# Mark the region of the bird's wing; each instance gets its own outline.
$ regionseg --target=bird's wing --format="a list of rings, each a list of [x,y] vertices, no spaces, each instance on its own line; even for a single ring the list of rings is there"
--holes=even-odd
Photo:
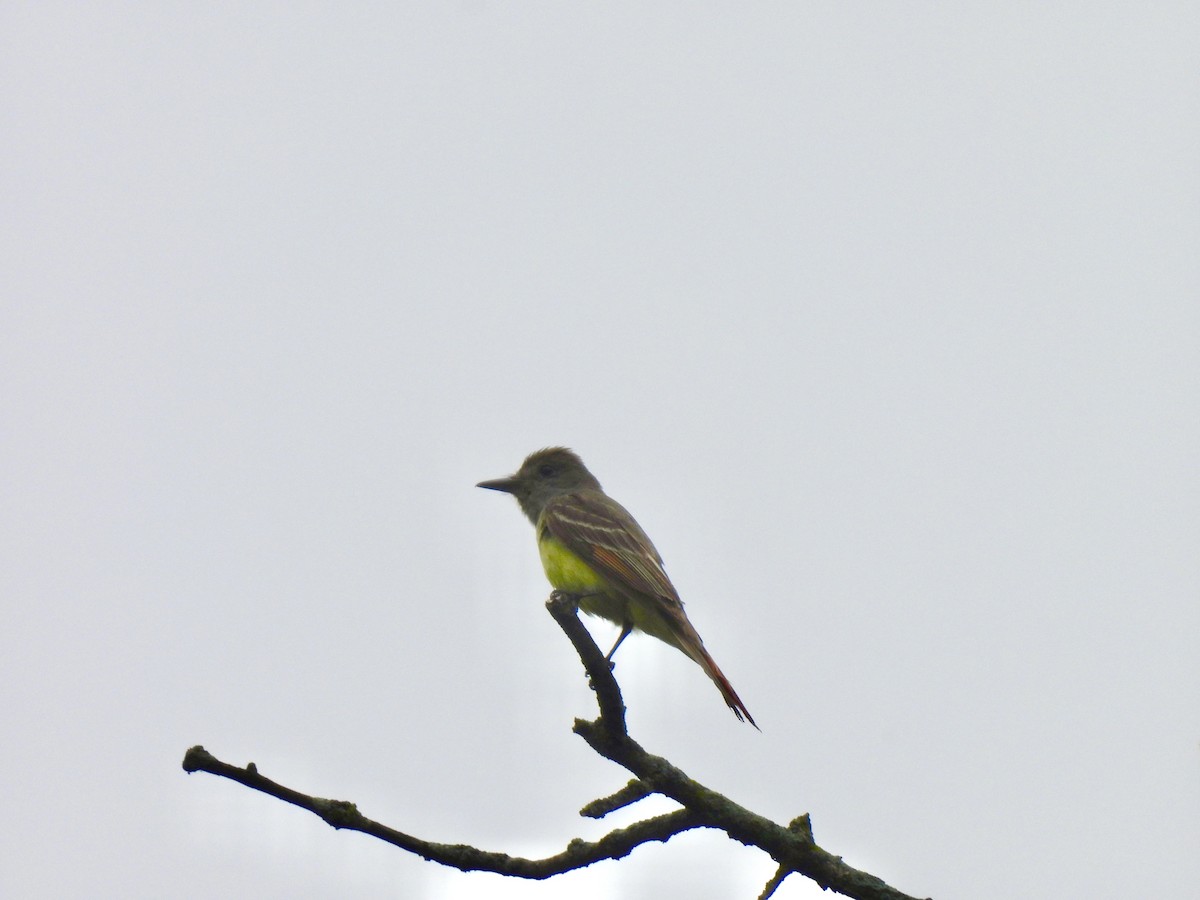
[[[587,490],[552,498],[544,508],[540,526],[574,553],[619,585],[646,598],[661,617],[661,628],[647,621],[638,622],[638,626],[679,649],[700,665],[717,686],[727,704],[737,716],[758,727],[728,680],[704,647],[699,635],[688,619],[678,595],[666,574],[659,554],[633,517],[618,503],[599,491]]]
[[[668,606],[681,607],[681,602],[663,567],[661,558],[651,542],[631,515],[618,503],[599,491],[586,490],[553,498],[544,507],[543,522],[551,535],[606,576],[626,587],[641,594],[666,600]]]

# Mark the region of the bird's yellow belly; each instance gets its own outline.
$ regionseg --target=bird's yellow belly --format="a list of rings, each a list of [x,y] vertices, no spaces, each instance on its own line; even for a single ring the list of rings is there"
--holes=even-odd
[[[548,535],[539,541],[539,552],[545,573],[552,587],[575,595],[602,588],[604,583],[601,577],[590,565],[559,541]]]
[[[592,566],[553,537],[546,535],[539,542],[539,552],[545,573],[553,588],[578,596],[579,608],[585,613],[601,617],[620,625],[631,620],[628,601],[624,598],[609,591],[605,580]]]

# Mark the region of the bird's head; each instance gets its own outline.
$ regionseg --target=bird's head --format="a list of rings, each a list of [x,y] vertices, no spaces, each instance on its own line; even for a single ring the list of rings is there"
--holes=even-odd
[[[579,456],[571,450],[561,447],[552,447],[537,451],[526,458],[517,472],[509,477],[481,482],[477,486],[482,488],[510,493],[514,496],[527,516],[536,524],[539,515],[546,503],[555,496],[586,489],[601,490],[599,482],[588,470]]]

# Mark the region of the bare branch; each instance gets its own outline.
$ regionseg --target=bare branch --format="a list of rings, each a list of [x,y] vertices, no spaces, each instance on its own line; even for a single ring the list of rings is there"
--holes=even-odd
[[[430,842],[392,829],[363,816],[353,803],[312,797],[260,776],[253,762],[242,768],[222,762],[197,745],[186,752],[182,768],[189,772],[203,771],[227,778],[312,812],[332,826],[366,833],[430,860],[465,871],[488,871],[509,876],[542,879],[604,860],[624,857],[640,844],[655,841],[664,842],[676,834],[696,828],[718,828],[733,839],[766,852],[779,865],[760,897],[769,898],[788,875],[799,872],[824,888],[858,900],[915,900],[872,875],[853,868],[816,844],[807,813],[784,826],[758,815],[690,778],[664,758],[650,754],[628,735],[623,700],[610,666],[579,619],[576,598],[556,591],[547,603],[549,611],[576,648],[597,699],[600,715],[595,721],[577,719],[572,727],[597,753],[621,765],[635,776],[622,790],[586,805],[580,813],[598,818],[656,792],[678,801],[684,808],[612,831],[596,842],[572,840],[561,853],[542,859],[521,858],[464,845]]]
[[[560,853],[541,859],[531,859],[483,850],[467,845],[430,842],[396,830],[363,816],[354,803],[310,796],[279,784],[259,774],[253,762],[242,768],[220,761],[201,746],[194,746],[185,753],[183,767],[188,773],[202,771],[224,777],[312,812],[334,828],[357,831],[375,837],[434,862],[464,871],[481,871],[532,879],[544,879],[605,860],[622,858],[642,843],[667,841],[676,834],[703,826],[689,810],[681,809],[615,830],[593,843],[575,838]]]

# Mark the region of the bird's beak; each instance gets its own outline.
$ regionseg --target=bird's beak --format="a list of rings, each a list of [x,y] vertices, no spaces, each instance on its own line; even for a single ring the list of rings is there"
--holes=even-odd
[[[484,481],[477,484],[477,487],[492,490],[510,493],[514,493],[516,489],[516,480],[514,476],[506,478]]]

